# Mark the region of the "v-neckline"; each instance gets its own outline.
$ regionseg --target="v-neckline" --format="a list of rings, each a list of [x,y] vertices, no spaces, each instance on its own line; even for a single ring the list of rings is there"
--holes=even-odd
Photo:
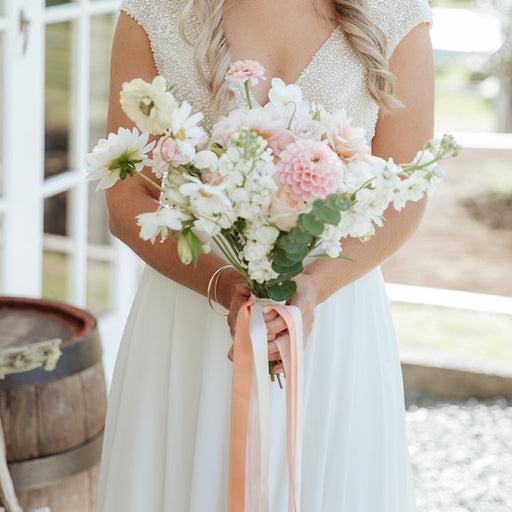
[[[331,42],[340,29],[338,24],[331,32],[327,38],[318,49],[311,58],[307,64],[302,70],[299,74],[295,81],[285,84],[287,85],[298,85],[304,76],[318,59],[321,53],[323,53],[327,47]],[[255,97],[253,93],[250,93],[252,102],[256,104],[258,107],[262,108],[269,103],[268,92],[265,103],[261,104]]]

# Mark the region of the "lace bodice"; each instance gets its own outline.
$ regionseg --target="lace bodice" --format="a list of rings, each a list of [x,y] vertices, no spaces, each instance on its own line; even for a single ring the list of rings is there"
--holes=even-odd
[[[302,89],[307,100],[313,103],[322,105],[328,111],[345,108],[354,125],[364,127],[370,141],[373,136],[379,108],[371,98],[366,87],[364,67],[349,47],[341,29],[336,28],[303,71],[296,82]],[[172,85],[176,86],[176,93],[180,100],[185,99],[204,114],[207,128],[215,122],[211,109],[212,98],[195,69],[192,47],[181,38],[178,28],[179,18],[186,0],[122,0],[121,8],[135,19],[145,30],[149,38],[158,72]],[[413,27],[422,22],[432,22],[428,0],[369,0],[369,14],[375,23],[385,32],[388,42],[388,57],[400,41]],[[199,21],[192,16],[187,22],[185,28],[186,35],[192,39],[197,32]],[[236,95],[237,103],[242,103],[246,100],[243,95]]]

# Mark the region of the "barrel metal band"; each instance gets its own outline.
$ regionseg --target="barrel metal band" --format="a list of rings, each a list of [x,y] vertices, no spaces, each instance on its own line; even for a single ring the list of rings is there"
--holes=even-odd
[[[26,372],[8,375],[2,380],[0,380],[0,389],[7,389],[24,386],[31,386],[45,384],[80,372],[92,366],[101,360],[102,354],[102,347],[100,337],[97,329],[94,329],[80,341],[69,344],[59,346],[62,354],[56,365],[55,369],[51,371],[47,371],[42,368],[36,368]]]
[[[40,458],[10,463],[8,466],[16,491],[31,490],[45,488],[50,486],[65,478],[72,476],[88,469],[100,461],[103,438],[103,430],[95,436],[83,443],[66,451]]]

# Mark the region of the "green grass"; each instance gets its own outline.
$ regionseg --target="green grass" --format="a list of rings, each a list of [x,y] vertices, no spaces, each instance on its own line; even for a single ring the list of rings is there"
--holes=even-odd
[[[43,284],[42,297],[65,302],[69,302],[69,297],[71,261],[69,257],[65,254],[51,251],[44,251],[43,258]],[[98,314],[108,311],[112,306],[112,299],[111,295],[112,279],[111,267],[108,263],[91,260],[89,260],[87,270],[87,308]]]
[[[462,359],[495,361],[503,363],[512,363],[512,316],[450,308],[398,303],[392,303],[392,312],[399,343],[402,348],[419,350],[423,353],[430,353],[434,355],[444,355]]]
[[[438,95],[436,98],[436,112],[441,116],[452,115],[456,115],[460,117],[485,117],[494,115],[494,108],[491,100],[473,95],[456,93],[457,94],[448,94]]]

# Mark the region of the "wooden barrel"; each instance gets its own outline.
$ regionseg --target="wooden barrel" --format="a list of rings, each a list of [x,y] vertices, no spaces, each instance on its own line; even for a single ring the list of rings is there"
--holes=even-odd
[[[80,309],[54,301],[22,298],[0,297],[0,353],[39,344],[46,340],[61,339],[61,354],[53,371],[41,367],[6,375],[0,382],[0,416],[4,431],[8,466],[20,504],[24,510],[49,507],[52,512],[95,512],[99,464],[106,409],[106,394],[103,368],[101,359],[102,351],[96,321],[92,315]],[[17,356],[13,364],[23,364],[22,357]]]

